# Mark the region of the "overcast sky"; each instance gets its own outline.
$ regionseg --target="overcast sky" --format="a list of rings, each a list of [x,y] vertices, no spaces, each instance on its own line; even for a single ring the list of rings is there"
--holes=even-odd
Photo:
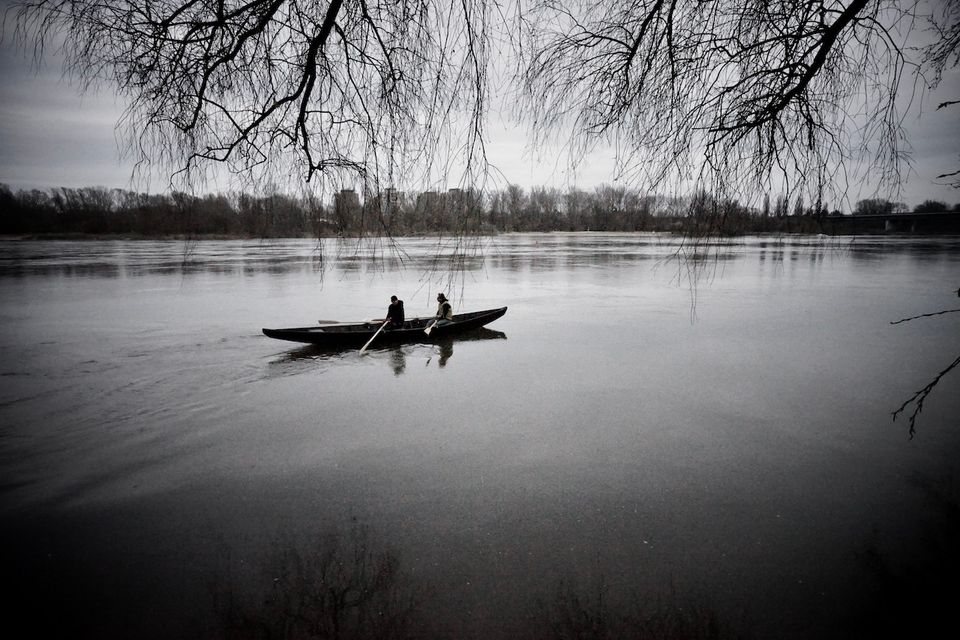
[[[62,77],[59,64],[54,60],[37,69],[30,56],[14,47],[7,26],[0,48],[0,181],[15,189],[30,188],[97,186],[130,188],[131,166],[121,158],[119,143],[114,130],[123,105],[107,92],[82,95]],[[913,167],[899,199],[912,206],[925,199],[936,199],[951,203],[960,202],[960,191],[936,182],[936,174],[960,169],[960,106],[935,112],[935,105],[942,101],[960,99],[960,70],[955,69],[946,75],[936,94],[927,96],[921,109],[914,109],[906,122],[912,147]],[[539,153],[540,160],[526,152],[521,131],[498,118],[492,118],[488,151],[492,160],[510,182],[525,186],[546,185],[565,188],[571,184],[587,189],[612,181],[610,153],[598,153],[573,176],[565,172],[566,162],[549,150]],[[850,193],[850,202],[873,195],[870,187],[859,193]]]

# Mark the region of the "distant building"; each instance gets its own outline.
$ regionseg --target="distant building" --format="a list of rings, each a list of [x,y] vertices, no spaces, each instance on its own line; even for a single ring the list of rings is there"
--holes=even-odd
[[[351,189],[344,189],[334,195],[334,210],[338,217],[341,213],[356,212],[360,211],[360,204],[359,197],[355,190]]]
[[[379,205],[383,216],[389,219],[396,215],[399,211],[402,195],[403,194],[391,186],[378,194]]]
[[[397,225],[401,224],[402,203],[403,193],[392,187],[387,187],[374,195],[370,195],[365,199],[364,208],[371,219],[378,219],[388,232],[397,232]]]
[[[435,211],[439,208],[440,202],[439,194],[435,191],[427,191],[419,194],[417,198],[416,207],[418,213],[425,214],[429,214]]]
[[[334,216],[340,233],[348,233],[355,230],[361,218],[361,206],[358,194],[352,189],[344,189],[334,195]]]

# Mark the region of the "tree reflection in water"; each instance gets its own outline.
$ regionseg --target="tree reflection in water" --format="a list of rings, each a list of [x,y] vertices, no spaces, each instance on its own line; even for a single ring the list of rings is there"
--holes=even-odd
[[[401,570],[399,556],[391,548],[376,544],[367,526],[354,525],[347,534],[327,533],[303,542],[293,542],[282,537],[271,545],[271,553],[248,589],[241,593],[235,580],[228,580],[226,592],[215,592],[214,601],[224,637],[249,639],[276,638],[385,639],[420,637],[427,631],[418,611],[426,593]]]
[[[368,527],[354,523],[346,534],[326,533],[298,542],[280,535],[245,590],[239,586],[244,582],[232,576],[213,594],[220,637],[249,639],[286,638],[375,639],[436,638],[440,628],[456,627],[458,612],[450,611],[451,620],[431,621],[426,614],[432,591],[405,572],[398,552],[379,542]],[[599,585],[590,586],[559,582],[550,600],[539,598],[537,607],[510,637],[550,640],[602,640],[618,638],[717,640],[746,637],[734,632],[714,611],[694,602],[681,602],[677,595],[649,600],[630,598],[626,607],[610,605],[609,588],[601,579]],[[494,618],[499,612],[488,612]]]
[[[297,542],[284,535],[273,541],[261,567],[252,567],[241,561],[245,570],[254,572],[245,589],[238,586],[244,582],[233,575],[214,590],[214,604],[219,622],[218,636],[231,639],[270,639],[321,638],[350,640],[448,637],[463,622],[458,611],[447,611],[444,620],[431,620],[429,614],[434,591],[404,571],[399,553],[379,542],[368,527],[354,524],[345,535],[330,532]],[[549,640],[604,640],[618,638],[717,640],[748,637],[742,631],[736,632],[715,611],[696,602],[683,600],[675,593],[647,599],[632,596],[619,605],[611,603],[611,589],[601,578],[598,585],[577,585],[564,580],[556,584],[550,599],[539,598],[537,608],[512,632],[502,628],[497,636]],[[498,628],[497,615],[510,616],[510,612],[487,612],[487,622]]]
[[[526,637],[536,640],[612,640],[620,638],[633,638],[647,640],[722,640],[751,637],[744,630],[735,630],[713,610],[697,602],[685,602],[674,593],[667,597],[644,599],[634,597],[619,605],[610,605],[610,588],[602,578],[591,589],[578,588],[563,580],[558,584],[551,599],[539,601],[536,612],[530,617],[530,630]]]

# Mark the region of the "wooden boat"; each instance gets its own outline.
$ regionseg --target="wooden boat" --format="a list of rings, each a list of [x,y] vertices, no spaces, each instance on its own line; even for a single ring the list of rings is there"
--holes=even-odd
[[[507,310],[507,306],[502,308],[479,311],[454,315],[452,320],[434,325],[429,335],[424,330],[434,321],[432,317],[412,318],[405,321],[402,327],[384,329],[376,339],[375,343],[416,342],[430,342],[463,332],[479,328],[503,316]],[[262,328],[263,333],[268,337],[295,342],[338,347],[363,346],[380,328],[382,323],[371,322],[339,323],[308,327],[274,329]]]

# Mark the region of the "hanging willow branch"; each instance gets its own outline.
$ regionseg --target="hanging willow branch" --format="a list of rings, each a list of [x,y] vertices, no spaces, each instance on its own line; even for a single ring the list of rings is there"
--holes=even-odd
[[[488,3],[484,0],[461,0],[454,5],[438,0],[149,0],[108,2],[96,0],[38,0],[13,5],[20,37],[40,51],[55,46],[63,54],[68,74],[85,86],[105,82],[120,91],[128,105],[122,124],[131,152],[143,169],[159,165],[183,180],[202,179],[206,170],[226,169],[234,175],[292,181],[326,180],[332,184],[387,184],[426,181],[456,170],[455,182],[484,174],[487,163],[480,140],[485,122],[488,57]]]
[[[895,98],[912,84],[903,77],[915,64],[908,60],[901,34],[914,15],[914,4],[882,0],[599,0],[572,0],[560,3],[535,3],[530,13],[530,36],[521,77],[524,97],[521,113],[536,140],[562,139],[569,145],[572,165],[588,151],[615,140],[620,174],[626,179],[658,186],[676,180],[697,182],[717,192],[739,193],[765,188],[773,180],[789,184],[806,183],[811,201],[820,200],[822,188],[844,190],[846,163],[865,157],[875,176],[895,183],[902,172],[904,139]]]

